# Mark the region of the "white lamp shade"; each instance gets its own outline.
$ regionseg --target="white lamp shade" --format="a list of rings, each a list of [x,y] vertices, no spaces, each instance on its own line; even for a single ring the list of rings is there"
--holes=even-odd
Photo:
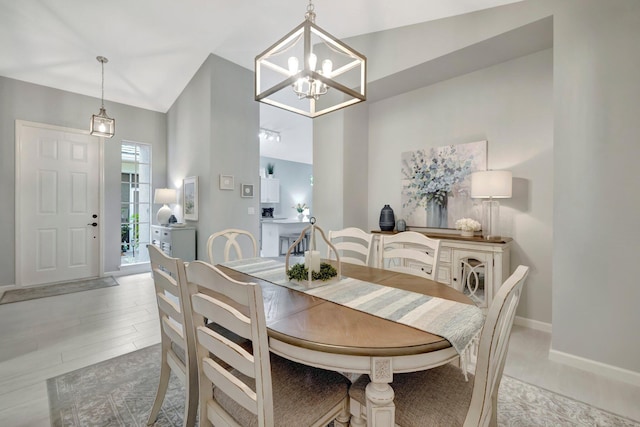
[[[177,197],[177,191],[174,189],[164,188],[160,188],[155,190],[154,199],[154,204],[171,204],[176,203]]]
[[[472,173],[471,178],[471,198],[512,198],[512,175],[511,171],[492,171],[481,171]]]

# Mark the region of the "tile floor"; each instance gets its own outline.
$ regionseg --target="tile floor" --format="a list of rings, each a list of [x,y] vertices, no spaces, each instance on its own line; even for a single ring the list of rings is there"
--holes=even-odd
[[[0,424],[5,427],[24,427],[50,426],[46,379],[159,342],[159,329],[152,281],[149,273],[119,277],[120,286],[4,305],[0,305]],[[522,327],[514,326],[505,373],[519,379],[633,419],[640,420],[640,388],[601,377],[597,375],[549,361],[547,355],[551,339],[550,334]]]

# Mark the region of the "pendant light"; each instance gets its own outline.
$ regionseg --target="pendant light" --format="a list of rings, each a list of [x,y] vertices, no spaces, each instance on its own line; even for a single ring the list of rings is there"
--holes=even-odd
[[[96,57],[97,61],[101,63],[102,71],[102,83],[101,106],[98,115],[92,115],[90,126],[90,134],[96,136],[110,138],[114,136],[115,130],[115,119],[108,117],[104,105],[104,64],[108,62],[108,58],[101,56]]]
[[[277,42],[255,58],[255,100],[313,118],[366,100],[366,57],[329,34],[315,24],[314,6],[310,0],[304,21]]]

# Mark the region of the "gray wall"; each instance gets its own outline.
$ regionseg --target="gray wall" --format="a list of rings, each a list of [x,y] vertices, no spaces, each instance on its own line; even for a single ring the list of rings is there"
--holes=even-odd
[[[552,345],[554,350],[640,372],[640,343],[638,339],[640,288],[635,267],[640,249],[640,231],[634,225],[640,211],[639,179],[637,162],[640,157],[640,79],[640,2],[633,0],[600,1],[596,0],[565,1],[555,14],[554,93],[555,119],[554,218],[553,309],[554,329]]]
[[[16,80],[0,77],[0,183],[0,200],[4,200],[3,219],[0,223],[0,241],[5,243],[0,249],[0,285],[12,285],[15,281],[15,191],[15,120],[23,120],[78,129],[88,129],[91,115],[97,113],[100,106],[100,99],[76,94]],[[122,140],[148,143],[153,145],[153,186],[164,186],[166,182],[166,114],[106,101],[105,106],[108,114],[116,119],[116,135],[111,139],[104,140],[104,169],[105,183],[104,206],[106,217],[99,221],[104,228],[105,239],[103,246],[104,268],[106,272],[118,271],[120,264],[120,200],[121,164],[120,145]]]
[[[396,173],[400,153],[407,148],[489,139],[489,167],[514,170],[514,199],[502,202],[515,244],[512,268],[521,262],[534,268],[517,314],[543,324],[553,322],[553,350],[564,353],[578,365],[583,359],[592,367],[600,363],[640,374],[640,341],[634,339],[640,320],[638,304],[640,288],[635,284],[632,258],[640,252],[639,232],[629,227],[640,208],[635,161],[638,157],[640,98],[637,72],[639,68],[640,4],[637,0],[530,0],[461,16],[353,38],[345,41],[369,57],[369,84],[383,78],[549,16],[553,16],[553,62],[548,50],[418,89],[404,96],[369,103],[369,162],[368,227],[374,228],[383,202],[399,195],[399,179],[393,191],[381,180],[387,168]],[[347,125],[342,111],[314,120],[314,209],[330,215],[331,228],[344,226],[344,201],[349,195],[344,172]],[[513,97],[517,93],[534,102],[530,105]],[[423,129],[420,142],[415,129]],[[428,113],[442,120],[438,125]],[[471,105],[460,105],[461,98]],[[550,62],[553,80],[549,81]],[[394,130],[385,135],[378,132]]]
[[[259,120],[259,105],[253,98],[253,72],[214,55],[210,55],[168,112],[168,181],[173,188],[181,189],[183,177],[198,176],[199,184],[199,221],[189,223],[197,227],[197,259],[207,260],[207,239],[212,233],[228,228],[243,228],[258,236],[260,215],[259,206],[259,142],[258,138]],[[219,189],[219,174],[233,175],[235,186],[233,191]],[[255,196],[251,198],[241,198],[240,187],[242,183],[254,185]],[[175,211],[182,219],[181,206]],[[254,214],[249,214],[249,208],[253,208]]]
[[[393,208],[397,218],[401,217],[400,186],[400,153],[444,145],[488,140],[488,168],[512,171],[515,183],[513,199],[501,200],[501,234],[513,237],[512,256],[512,270],[521,263],[529,265],[531,270],[518,311],[519,316],[551,323],[551,300],[552,198],[553,176],[550,172],[553,160],[552,49],[537,53],[439,83],[370,105],[369,169],[378,173],[369,173],[369,209],[368,228],[378,229],[380,209],[387,203]]]
[[[313,173],[313,167],[311,164],[289,161],[267,157],[260,157],[260,168],[266,168],[267,163],[272,163],[275,165],[274,172],[274,178],[279,179],[280,187],[280,203],[261,203],[261,208],[274,207],[274,216],[288,218],[292,218],[297,216],[297,211],[292,207],[299,203],[305,203],[309,208],[310,213],[313,215],[313,209],[312,196],[313,186],[311,185],[310,178]],[[259,195],[258,191],[259,186],[255,188],[257,198]]]

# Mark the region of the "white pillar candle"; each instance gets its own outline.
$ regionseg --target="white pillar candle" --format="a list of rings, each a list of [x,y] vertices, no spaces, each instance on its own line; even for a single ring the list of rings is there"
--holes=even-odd
[[[310,271],[314,271],[319,272],[320,270],[320,252],[318,251],[305,251],[305,265]]]

